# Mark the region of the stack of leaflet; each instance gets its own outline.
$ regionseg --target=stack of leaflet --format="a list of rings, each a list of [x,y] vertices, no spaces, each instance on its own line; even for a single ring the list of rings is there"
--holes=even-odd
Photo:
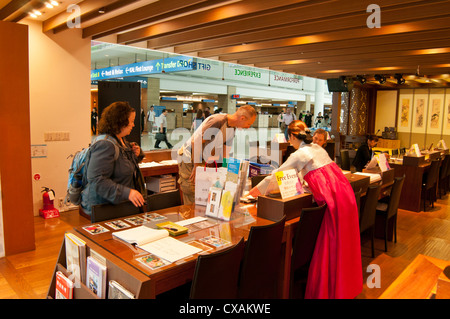
[[[247,179],[249,167],[249,161],[243,161],[233,158],[229,158],[227,166],[227,173],[225,183],[223,188],[215,187],[211,187],[209,192],[207,204],[206,215],[224,220],[230,220],[232,211],[239,204],[240,198],[243,195]]]

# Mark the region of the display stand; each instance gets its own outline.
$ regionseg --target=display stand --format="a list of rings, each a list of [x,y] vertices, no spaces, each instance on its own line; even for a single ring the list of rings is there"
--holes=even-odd
[[[127,264],[118,258],[94,243],[87,238],[77,233],[71,232],[86,242],[86,254],[88,257],[91,253],[91,249],[106,259],[107,275],[107,281],[114,280],[121,284],[125,288],[135,295],[135,299],[148,299],[155,298],[155,286],[148,276]],[[67,277],[71,274],[67,271],[65,242],[63,238],[62,244],[47,295],[48,299],[55,299],[56,281],[56,272],[59,271],[63,272]],[[83,283],[75,284],[73,296],[74,299],[100,299]]]
[[[279,221],[286,214],[286,221],[300,216],[302,207],[303,208],[313,207],[313,199],[312,194],[306,193],[300,195],[294,196],[286,199],[282,199],[281,197],[276,198],[262,195],[258,196],[257,213],[257,217],[264,218],[273,221]]]

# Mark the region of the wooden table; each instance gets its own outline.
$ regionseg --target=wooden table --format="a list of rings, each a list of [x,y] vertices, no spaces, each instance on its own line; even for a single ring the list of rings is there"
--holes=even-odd
[[[160,162],[166,160],[177,159],[176,150],[170,149],[165,150],[157,150],[144,152],[145,156],[143,160],[144,163],[149,162]],[[168,174],[178,174],[178,164],[172,165],[166,165],[151,167],[146,167],[140,169],[144,177],[148,176],[152,176]]]
[[[96,222],[110,231],[97,234],[92,234],[82,228],[91,224],[75,227],[73,232],[100,253],[104,252],[114,263],[114,271],[120,270],[122,274],[134,273],[133,278],[141,277],[138,281],[143,283],[140,289],[146,289],[145,297],[153,298],[157,295],[188,283],[192,280],[198,255],[194,255],[154,270],[140,263],[137,259],[150,253],[130,245],[112,236],[113,230],[105,224],[110,221]],[[213,248],[203,253],[209,253],[226,248],[239,242],[242,237],[247,239],[252,226],[262,226],[271,224],[274,222],[257,216],[257,209],[255,205],[239,205],[238,212],[232,214],[232,220],[228,222],[216,219],[208,218],[208,221],[212,223],[210,227],[195,231],[175,237],[184,242],[189,243],[210,235],[216,236],[229,242],[229,245],[218,248]],[[286,220],[282,243],[283,258],[280,262],[282,270],[279,275],[278,297],[283,298],[289,298],[290,266],[292,247],[292,242],[300,217]],[[170,221],[177,221],[205,215],[206,206],[182,205],[152,212],[166,216]],[[64,259],[61,254],[65,253],[63,249],[58,260],[59,265],[64,264]],[[141,216],[146,214],[140,214],[135,216]],[[117,219],[124,220],[125,217]]]
[[[168,174],[174,174],[178,175],[178,167],[177,163],[172,165],[165,165],[150,167],[144,167],[140,168],[141,171],[144,177],[151,176],[163,175]]]
[[[99,246],[132,267],[148,276],[154,284],[154,296],[182,285],[192,280],[198,254],[173,263],[165,266],[156,270],[152,270],[139,262],[137,258],[150,254],[143,250],[136,248],[117,239],[113,238],[112,231],[93,235],[83,229],[84,225],[73,228],[74,230],[82,239],[85,238]],[[251,226],[261,226],[270,224],[274,222],[256,216],[256,209],[255,205],[244,205],[243,208],[246,213],[234,213],[233,219],[228,222],[209,218],[208,221],[214,224],[211,227],[175,237],[184,242],[188,242],[197,241],[201,238],[211,235],[218,237],[230,242],[229,246],[224,246],[220,248],[212,248],[207,253],[223,249],[239,242],[243,236],[247,240]],[[289,294],[289,282],[290,260],[292,245],[292,240],[299,217],[286,222],[285,231],[283,236],[284,256],[282,261],[283,269],[280,282],[279,293],[280,298],[288,298]],[[183,205],[153,212],[167,216],[170,220],[175,221],[200,216],[204,216],[205,210],[205,206]],[[109,221],[97,223],[111,230],[105,223]],[[118,218],[122,220],[125,218]]]
[[[442,273],[446,266],[450,266],[450,262],[419,254],[400,275],[384,292],[379,298],[382,299],[430,299],[428,298],[444,299],[450,297],[450,280]]]

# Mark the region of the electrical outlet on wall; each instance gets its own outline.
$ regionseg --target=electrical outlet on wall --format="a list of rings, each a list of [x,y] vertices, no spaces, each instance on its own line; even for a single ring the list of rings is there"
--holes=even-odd
[[[59,198],[59,207],[62,208],[64,204],[64,199],[63,198]]]

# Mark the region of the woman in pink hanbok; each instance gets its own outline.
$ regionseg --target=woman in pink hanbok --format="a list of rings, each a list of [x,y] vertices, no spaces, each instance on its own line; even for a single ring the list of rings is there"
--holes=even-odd
[[[355,298],[362,290],[363,282],[360,243],[360,236],[357,206],[353,189],[341,170],[330,158],[325,150],[317,144],[307,144],[312,140],[305,122],[297,120],[292,122],[287,129],[290,137],[290,143],[297,149],[275,172],[295,168],[307,183],[316,203],[320,206],[327,202],[327,209],[319,232],[308,275],[305,298],[322,299]],[[250,191],[250,195],[256,197],[267,192],[273,175],[266,178]]]

